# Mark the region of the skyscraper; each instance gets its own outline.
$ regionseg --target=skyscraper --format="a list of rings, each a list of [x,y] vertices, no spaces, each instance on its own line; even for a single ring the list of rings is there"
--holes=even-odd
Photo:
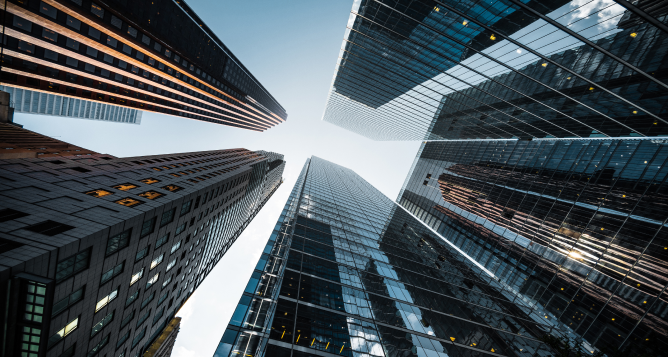
[[[508,286],[457,248],[350,170],[316,157],[307,160],[214,355],[218,357],[239,356],[350,356],[471,356],[494,355],[517,356],[550,356],[550,349],[539,340],[547,334],[568,335],[568,330],[554,321],[553,316],[545,315],[541,307],[524,301]]]
[[[323,119],[375,140],[415,140],[573,137],[668,136],[668,115],[664,104],[668,98],[668,85],[662,64],[668,62],[665,43],[668,29],[663,23],[668,9],[651,1],[596,3],[500,0],[488,6],[476,2],[469,4],[425,0],[421,1],[397,1],[391,4],[375,1],[361,1],[358,9],[353,9]]]
[[[60,0],[27,1],[7,0],[3,8],[4,33],[6,37],[2,51],[2,83],[6,86],[22,88],[73,98],[178,116],[257,131],[263,131],[286,120],[288,114],[222,42],[184,2],[139,0],[129,2],[121,0],[104,1]]]
[[[5,91],[9,93],[13,102],[15,113],[21,113],[43,115],[62,117],[69,117],[83,119],[98,120],[121,123],[136,124],[141,124],[142,111],[125,107],[86,100],[13,87],[7,87],[0,85],[0,91]]]
[[[172,318],[281,184],[281,174],[285,165],[282,155],[261,151],[231,149],[225,150],[120,158],[92,152],[76,155],[72,152],[51,153],[26,158],[0,160],[0,285],[4,294],[0,295],[3,344],[1,348],[5,355],[31,357],[54,356],[112,356],[137,357],[148,351],[153,354],[168,353],[178,327]],[[47,144],[59,144],[55,139],[45,138]],[[26,131],[10,124],[3,124],[15,130]]]
[[[633,348],[649,340],[657,352],[666,350],[665,337],[668,332],[666,295],[668,261],[666,254],[668,209],[666,178],[668,174],[668,140],[629,139],[547,139],[528,141],[506,140],[446,141],[423,143],[413,168],[397,200],[402,205],[491,272],[532,304],[543,308],[561,324],[599,348]]]

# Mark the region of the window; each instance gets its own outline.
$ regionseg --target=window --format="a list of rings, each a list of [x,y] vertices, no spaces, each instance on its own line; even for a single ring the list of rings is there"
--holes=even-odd
[[[119,29],[122,27],[122,20],[121,20],[115,16],[112,15],[111,20],[112,25],[113,25]]]
[[[154,230],[156,220],[156,216],[143,223],[140,235],[140,239],[152,233]]]
[[[153,269],[162,262],[164,257],[164,253],[154,259],[151,263],[149,271]]]
[[[171,276],[165,280],[162,285],[163,290],[172,280],[172,276]]]
[[[144,203],[141,201],[133,198],[127,197],[116,201],[113,202],[127,207],[132,207]],[[87,70],[89,69],[87,68],[86,68]]]
[[[167,272],[176,265],[177,259],[175,259],[171,261],[168,265],[166,269],[166,273]]]
[[[55,32],[49,29],[45,28],[43,28],[42,35],[42,37],[53,42],[57,42],[58,34]]]
[[[120,326],[121,329],[127,325],[134,317],[135,313],[135,310],[133,310],[133,311],[126,315],[122,320]]]
[[[170,253],[171,254],[172,254],[177,251],[180,247],[181,245],[181,241],[178,242],[172,246]]]
[[[110,337],[109,333],[108,335],[103,338],[91,351],[90,350],[86,356],[87,357],[91,357],[96,355],[100,350],[106,346],[109,341]]]
[[[38,282],[28,281],[26,288],[26,299],[25,310],[23,316],[23,320],[41,323],[42,321],[45,308],[46,292],[46,285]]]
[[[64,311],[77,302],[82,300],[84,293],[85,286],[77,290],[72,293],[66,297],[60,300],[53,305],[52,312],[52,316],[55,316],[60,313]]]
[[[109,281],[113,278],[121,273],[122,273],[124,265],[124,261],[119,264],[113,268],[109,270],[102,275],[100,284],[103,284]]]
[[[116,345],[116,349],[120,348],[127,340],[129,337],[131,330],[128,330],[124,335],[119,338],[117,343]]]
[[[71,321],[64,327],[55,334],[50,337],[48,341],[48,347],[50,348],[51,347],[62,340],[62,339],[68,335],[78,327],[78,317]]]
[[[15,15],[13,20],[13,24],[14,26],[22,29],[29,33],[30,32],[31,32],[32,27],[32,23],[29,21]]]
[[[136,262],[146,257],[148,253],[150,246],[148,246],[137,252],[135,258],[135,262]]]
[[[92,5],[91,3],[91,11],[92,13],[100,18],[103,18],[104,16],[104,9],[103,9],[98,5],[93,3]]]
[[[125,305],[126,307],[132,304],[137,298],[139,294],[139,290],[127,298]]]
[[[117,289],[112,292],[98,301],[96,305],[95,312],[97,312],[103,308],[110,302],[115,299],[118,295],[118,289]]]
[[[141,303],[140,310],[142,310],[153,300],[155,296],[155,292],[153,292]]]
[[[155,249],[157,249],[166,243],[168,243],[167,242],[169,238],[169,234],[167,234],[165,235],[157,241],[156,240],[156,245]]]
[[[49,220],[43,222],[30,226],[25,229],[33,232],[49,236],[54,236],[72,229],[75,227],[64,224]]]
[[[187,222],[184,223],[177,227],[176,232],[175,230],[175,235],[178,235],[184,231],[186,231],[185,230],[187,226]]]
[[[29,215],[29,214],[18,211],[11,209],[4,209],[0,210],[0,223],[24,217]]]
[[[137,188],[138,186],[133,184],[128,183],[124,184],[120,184],[112,187],[115,189],[123,191],[128,191],[132,189]]]
[[[157,302],[158,307],[162,302],[164,302],[168,296],[170,292],[168,291],[166,292],[160,297],[158,303]]]
[[[160,227],[162,227],[172,222],[173,221],[176,209],[175,208],[163,213],[161,218]]]
[[[161,310],[157,311],[155,316],[154,317],[152,324],[155,325],[163,315],[164,313],[165,308],[164,306]]]
[[[137,334],[133,340],[131,348],[134,348],[142,339],[145,335],[146,330],[146,326],[143,330],[138,333]]]
[[[128,246],[131,233],[131,229],[129,229],[108,239],[107,244],[106,251],[105,255],[108,256],[115,253],[120,250]]]
[[[159,273],[157,273],[150,279],[149,280],[146,285],[146,289],[150,288],[151,286],[159,280]]]
[[[40,4],[40,13],[44,14],[54,19],[56,19],[57,14],[57,10],[53,7],[47,4],[43,1],[41,1]]]
[[[88,268],[90,255],[90,249],[80,252],[65,259],[61,261],[57,264],[56,271],[56,282],[59,283],[75,274]]]
[[[146,313],[139,318],[136,324],[136,327],[138,327],[140,326],[147,320],[151,313],[151,312],[150,308]]]
[[[136,38],[137,34],[137,30],[130,26],[128,26],[128,30],[127,33],[131,35],[131,36]]]
[[[114,310],[112,312],[104,317],[104,318],[94,325],[91,331],[91,337],[95,336],[98,333],[106,326],[111,322],[113,321],[114,314]]]
[[[77,30],[77,31],[81,30],[81,21],[78,20],[69,15],[67,15],[67,26]]]
[[[141,269],[141,270],[132,275],[130,285],[131,286],[143,277],[144,268]]]

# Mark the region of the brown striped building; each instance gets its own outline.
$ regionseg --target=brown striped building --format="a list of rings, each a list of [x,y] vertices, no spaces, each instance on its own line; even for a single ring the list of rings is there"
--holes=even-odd
[[[183,1],[115,0],[96,1],[78,0],[0,0],[5,36],[2,47],[1,81],[4,86],[24,88],[35,91],[88,100],[216,123],[256,131],[263,131],[286,120],[288,114],[280,105],[219,39]]]

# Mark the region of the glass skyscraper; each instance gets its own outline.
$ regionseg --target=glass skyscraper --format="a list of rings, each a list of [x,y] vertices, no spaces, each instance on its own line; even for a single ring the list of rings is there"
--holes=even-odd
[[[215,353],[214,357],[261,356],[269,357],[308,356],[412,356],[429,357],[494,355],[515,356],[551,356],[551,351],[541,340],[545,335],[570,336],[570,331],[551,314],[517,294],[514,288],[471,259],[457,247],[376,189],[351,170],[313,156],[306,162]]]
[[[135,110],[149,111],[257,131],[264,131],[287,120],[287,112],[184,1],[118,0],[103,1],[75,0],[5,0],[0,11],[3,27],[0,81],[9,86],[129,108]]]
[[[108,104],[92,101],[24,89],[4,86],[0,85],[0,90],[9,92],[14,106],[15,113],[21,113],[54,116],[66,117],[114,122],[120,123],[137,124],[141,124],[142,111],[125,107]]]
[[[482,1],[355,1],[323,119],[375,140],[427,140],[460,139],[606,137],[668,135],[668,116],[665,105],[668,100],[668,86],[664,67],[668,60],[668,27],[664,24],[668,9],[652,1],[626,2],[532,1],[502,0],[491,3]]]
[[[655,354],[664,351],[668,327],[666,295],[668,259],[668,233],[666,229],[668,214],[668,140],[629,139],[545,139],[529,141],[506,140],[444,141],[423,143],[413,168],[398,198],[398,202],[509,286],[532,305],[541,307],[560,324],[598,348],[633,348],[651,341]]]

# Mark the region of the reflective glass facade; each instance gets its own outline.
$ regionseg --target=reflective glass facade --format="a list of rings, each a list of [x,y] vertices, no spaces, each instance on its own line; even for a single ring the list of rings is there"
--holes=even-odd
[[[487,269],[472,260],[458,248],[350,170],[313,156],[306,163],[214,355],[218,357],[239,356],[350,356],[416,356],[427,357],[500,355],[513,356],[550,356],[552,351],[538,339],[548,334],[568,336],[570,331],[536,305],[518,295],[511,286],[499,280]]]
[[[545,139],[529,141],[507,140],[456,140],[423,143],[414,165],[398,198],[399,203],[488,270],[537,309],[544,309],[555,323],[584,338],[587,343],[598,348],[639,348],[648,343],[652,357],[666,354],[665,337],[668,333],[667,305],[668,267],[668,199],[666,181],[668,174],[668,139]]]
[[[668,50],[668,27],[664,24],[668,8],[660,2],[641,0],[632,4],[626,1],[582,1],[508,0],[494,1],[360,0],[353,7],[324,116],[325,120],[376,140],[406,140],[607,137],[668,135],[668,124],[665,103],[668,96],[665,67]]]
[[[99,102],[85,100],[40,92],[13,87],[5,87],[0,85],[0,90],[10,93],[11,99],[13,103],[15,112],[20,113],[55,116],[68,117],[83,119],[98,120],[122,123],[137,124],[141,124],[142,111],[125,107],[106,104]]]
[[[183,1],[115,0],[101,2],[86,0],[7,0],[2,2],[1,16],[3,25],[1,80],[5,86],[24,88],[61,96],[117,105],[133,109],[173,115],[256,131],[264,131],[286,120],[288,115],[283,108],[222,42]]]

